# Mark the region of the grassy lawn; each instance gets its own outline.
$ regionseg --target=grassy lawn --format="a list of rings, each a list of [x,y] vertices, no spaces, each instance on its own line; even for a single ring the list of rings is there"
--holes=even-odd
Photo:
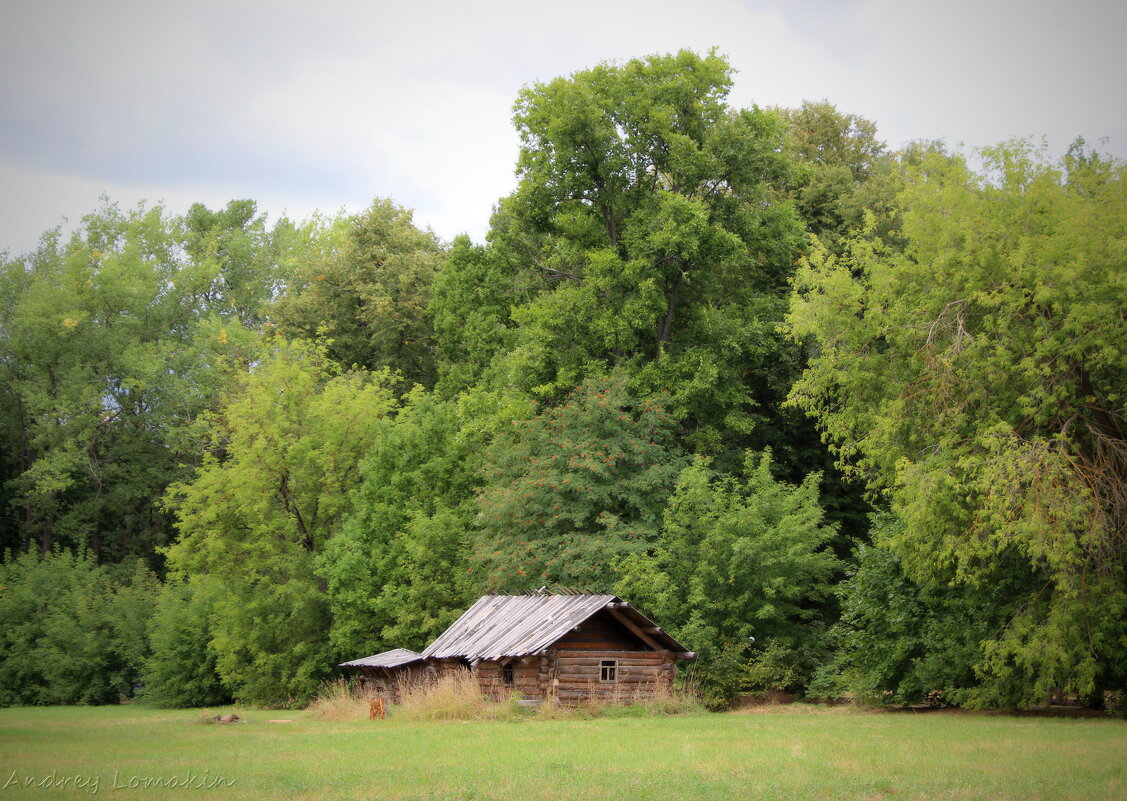
[[[120,706],[96,708],[0,709],[0,800],[89,798],[93,795],[127,799],[477,799],[488,800],[755,799],[1127,799],[1127,722],[952,714],[897,714],[788,706],[751,714],[698,715],[686,717],[502,722],[326,722],[298,713],[238,710],[248,721],[235,725],[199,725],[200,713]],[[194,786],[223,779],[234,784],[218,788],[137,786],[144,778],[176,776]],[[84,788],[58,787],[63,779],[86,779]],[[56,786],[22,787],[25,778]]]

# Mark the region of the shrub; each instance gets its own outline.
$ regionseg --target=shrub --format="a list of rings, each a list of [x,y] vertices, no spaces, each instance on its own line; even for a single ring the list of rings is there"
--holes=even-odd
[[[147,652],[145,628],[157,587],[156,579],[143,565],[102,567],[87,552],[56,551],[42,555],[35,552],[11,555],[0,566],[0,705],[81,704],[107,704],[132,696]]]
[[[163,707],[180,708],[221,704],[230,701],[230,694],[221,681],[216,668],[217,655],[210,644],[213,602],[204,585],[170,581],[162,590],[149,623],[148,632],[152,653],[143,671],[142,701]]]

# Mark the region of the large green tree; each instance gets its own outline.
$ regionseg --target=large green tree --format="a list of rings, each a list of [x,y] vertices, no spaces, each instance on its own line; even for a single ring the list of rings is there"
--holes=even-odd
[[[378,199],[363,213],[326,218],[317,216],[300,228],[290,249],[286,289],[270,311],[270,322],[287,335],[313,340],[327,336],[330,357],[344,365],[372,369],[390,368],[401,372],[406,382],[433,385],[436,373],[430,305],[432,285],[444,259],[444,250],[433,233],[415,227],[411,212],[388,200]]]
[[[226,263],[215,254],[198,262],[185,252],[188,242],[181,222],[157,207],[124,212],[109,204],[87,217],[69,241],[48,233],[35,252],[0,267],[0,447],[8,506],[0,524],[5,545],[25,549],[35,543],[45,552],[55,545],[90,547],[97,558],[119,559],[131,554],[151,555],[169,537],[169,521],[156,505],[168,483],[182,475],[181,464],[194,462],[193,444],[184,438],[188,422],[210,406],[231,375],[250,361],[254,338],[241,326],[235,307],[215,302],[214,287],[221,282]]]
[[[309,697],[334,661],[329,643],[330,606],[323,579],[316,573],[316,557],[340,528],[352,508],[351,491],[359,477],[358,465],[371,446],[380,420],[396,406],[388,373],[344,372],[328,358],[323,345],[274,338],[263,357],[220,411],[202,420],[209,451],[191,479],[170,487],[168,501],[175,511],[179,540],[166,551],[173,576],[209,583],[214,622],[210,643],[217,655],[217,669],[226,686],[242,701],[284,704]]]
[[[495,383],[496,375],[485,377],[494,359],[514,346],[517,333],[511,312],[545,289],[541,278],[522,269],[498,247],[474,245],[467,236],[458,236],[453,242],[446,261],[435,279],[430,309],[434,322],[435,350],[440,379],[435,391],[444,397],[450,397],[478,385]],[[494,217],[495,226],[501,214]]]
[[[265,215],[258,214],[256,204],[252,199],[231,200],[225,208],[214,212],[201,203],[193,204],[184,218],[185,249],[191,258],[193,271],[200,274],[200,295],[209,311],[222,317],[237,320],[245,328],[256,328],[261,325],[265,308],[281,288],[284,277],[285,259],[296,239],[296,232],[292,223],[283,217],[271,230],[267,228]]]
[[[512,310],[519,330],[497,373],[552,403],[589,377],[623,367],[643,396],[666,395],[669,408],[683,423],[694,447],[715,452],[737,448],[784,395],[792,362],[776,329],[785,308],[786,279],[804,234],[797,216],[776,190],[788,169],[782,150],[784,126],[778,115],[757,109],[733,111],[726,103],[732,71],[723,57],[683,51],[675,55],[654,56],[617,65],[605,64],[523,90],[513,117],[522,140],[518,189],[499,206],[491,233],[492,246],[502,263],[537,278],[541,289]],[[757,433],[767,440],[772,429],[764,425]]]
[[[563,402],[528,420],[516,421],[492,443],[483,469],[484,485],[479,493],[478,538],[474,570],[485,572],[481,579],[488,590],[521,590],[554,583],[605,591],[614,584],[614,560],[633,553],[645,552],[659,536],[661,513],[685,460],[673,439],[674,422],[664,407],[632,397],[621,374],[601,379],[589,379],[564,398]]]
[[[895,157],[878,138],[875,124],[857,115],[841,112],[833,104],[824,101],[803,103],[798,109],[778,109],[786,124],[786,151],[795,163],[787,182],[787,190],[807,228],[831,251],[838,251],[850,235],[860,233],[868,226],[871,234],[886,236],[896,228],[896,194],[902,187]],[[871,215],[875,223],[866,223],[866,215]]]
[[[353,509],[338,535],[331,540],[318,558],[318,572],[326,582],[333,612],[332,641],[342,654],[363,654],[394,647],[422,648],[448,625],[473,594],[466,566],[472,528],[475,442],[464,434],[465,414],[456,402],[443,402],[418,388],[405,398],[397,415],[376,421],[371,451],[360,464],[352,499]]]
[[[845,465],[885,496],[902,524],[877,543],[896,552],[908,577],[975,588],[1006,563],[1024,601],[987,642],[977,668],[983,683],[975,703],[1031,704],[1045,699],[1053,688],[1095,697],[1103,687],[1122,686],[1127,658],[1127,443],[1124,426],[1127,369],[1124,244],[1127,240],[1127,167],[1078,149],[1059,165],[1048,162],[1026,143],[1017,142],[982,151],[985,173],[975,174],[962,159],[924,154],[918,175],[902,197],[904,253],[858,237],[840,259],[818,251],[800,271],[790,321],[794,335],[810,340],[816,353],[791,397],[816,418]]]

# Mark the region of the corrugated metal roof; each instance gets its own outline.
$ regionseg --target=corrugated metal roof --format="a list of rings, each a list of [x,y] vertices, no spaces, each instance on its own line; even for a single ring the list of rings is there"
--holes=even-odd
[[[407,649],[397,648],[371,656],[343,663],[338,667],[376,667],[391,668],[421,660],[422,656],[418,653]]]
[[[543,594],[512,596],[483,596],[421,653],[423,658],[455,658],[491,660],[536,654],[554,643],[574,628],[610,604],[621,604],[620,598],[613,595],[576,594],[558,595]],[[664,647],[681,652],[686,650],[670,636],[661,632],[650,635]],[[621,610],[639,627],[653,627],[652,622],[624,604]]]

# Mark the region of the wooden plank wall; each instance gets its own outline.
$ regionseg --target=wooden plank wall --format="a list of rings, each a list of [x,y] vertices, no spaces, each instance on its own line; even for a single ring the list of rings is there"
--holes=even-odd
[[[543,655],[511,659],[513,684],[505,683],[502,671],[504,661],[481,661],[472,670],[483,693],[496,700],[506,700],[515,690],[522,698],[534,700],[556,700],[567,705],[589,700],[612,703],[651,699],[671,690],[675,673],[675,659],[671,651],[653,649],[606,611],[601,611],[567,634]],[[449,674],[466,670],[466,664],[460,660],[431,660],[427,666],[400,672],[398,677],[425,683]],[[605,659],[617,659],[616,682],[601,682],[601,661]]]
[[[574,630],[570,632],[556,642],[554,647],[558,650],[585,649],[602,650],[650,650],[650,648],[605,611],[600,611]]]

